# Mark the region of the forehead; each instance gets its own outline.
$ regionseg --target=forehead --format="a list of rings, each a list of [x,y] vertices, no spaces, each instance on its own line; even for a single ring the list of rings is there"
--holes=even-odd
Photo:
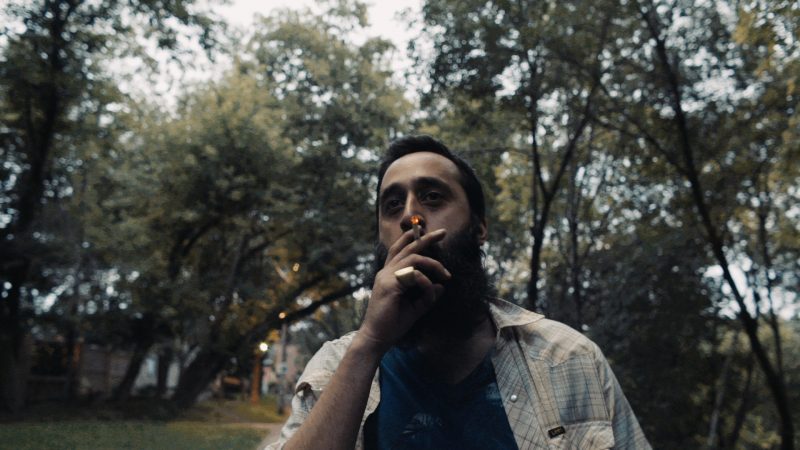
[[[389,166],[384,175],[381,185],[381,192],[393,184],[398,184],[410,183],[417,179],[426,178],[436,178],[452,186],[460,186],[460,173],[457,166],[449,159],[436,153],[424,152],[417,152],[406,155],[396,160]]]

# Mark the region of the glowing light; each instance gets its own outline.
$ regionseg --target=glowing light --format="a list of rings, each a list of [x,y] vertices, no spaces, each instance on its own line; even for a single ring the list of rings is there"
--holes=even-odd
[[[294,265],[292,267],[293,272],[298,272],[300,269],[300,264],[298,263],[294,263]]]
[[[265,341],[264,343],[263,341],[259,343],[258,348],[262,353],[266,353],[268,351],[269,347],[269,346]]]
[[[287,314],[285,312],[281,312],[280,314],[279,312],[279,320],[280,318],[282,320],[286,318]]]
[[[421,236],[421,228],[420,224],[422,219],[419,215],[412,215],[410,219],[411,224],[412,222],[414,239],[419,240]]]

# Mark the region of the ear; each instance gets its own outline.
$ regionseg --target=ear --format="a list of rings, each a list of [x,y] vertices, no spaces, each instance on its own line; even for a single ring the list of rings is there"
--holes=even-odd
[[[487,222],[485,218],[480,219],[477,232],[477,237],[480,244],[483,245],[488,239],[488,227]]]

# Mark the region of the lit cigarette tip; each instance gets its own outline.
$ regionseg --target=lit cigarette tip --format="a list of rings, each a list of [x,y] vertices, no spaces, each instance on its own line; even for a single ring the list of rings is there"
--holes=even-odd
[[[417,215],[412,215],[410,219],[413,229],[414,237],[415,241],[420,239],[421,227],[420,228],[421,217]]]

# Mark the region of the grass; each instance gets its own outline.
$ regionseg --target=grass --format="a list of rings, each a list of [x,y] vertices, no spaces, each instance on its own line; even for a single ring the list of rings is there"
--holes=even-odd
[[[27,409],[24,413],[10,420],[7,416],[0,423],[0,450],[14,450],[149,449],[181,450],[230,449],[252,450],[268,434],[264,424],[284,422],[285,417],[277,414],[274,399],[266,399],[254,406],[248,402],[225,400],[210,400],[197,405],[187,411],[177,415],[167,404],[151,400],[134,400],[123,405],[103,404],[68,407],[62,404],[41,404]]]
[[[214,399],[198,404],[179,417],[186,420],[196,420],[208,422],[226,423],[231,422],[282,423],[288,416],[278,414],[276,400],[272,397],[268,397],[261,400],[259,404],[254,405],[248,401],[237,401]]]
[[[113,422],[91,421],[7,424],[0,425],[0,448],[22,450],[60,450],[99,449],[119,450],[126,449],[163,449],[168,450],[243,449],[252,450],[264,436],[263,431],[229,425],[211,424],[192,422],[141,422],[131,421]]]

